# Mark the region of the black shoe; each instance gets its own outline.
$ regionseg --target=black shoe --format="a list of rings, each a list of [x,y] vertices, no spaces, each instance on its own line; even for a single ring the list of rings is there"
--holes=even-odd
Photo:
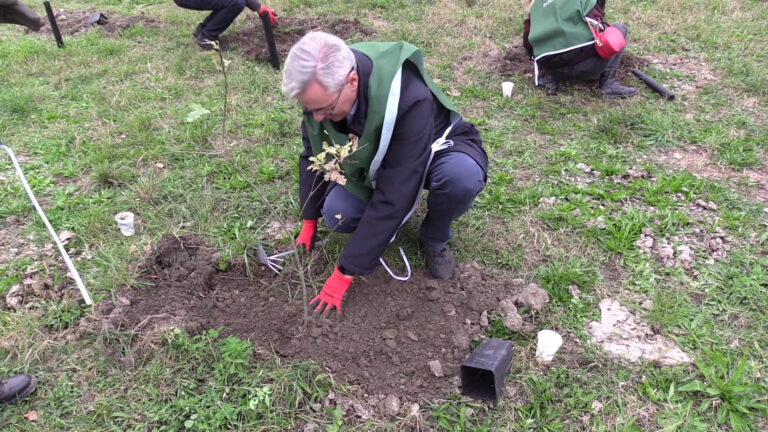
[[[624,98],[633,96],[638,92],[635,88],[622,85],[620,82],[614,79],[607,79],[600,87],[603,99]]]
[[[21,374],[0,381],[0,404],[14,403],[30,395],[35,389],[37,384],[37,380],[34,376],[26,374]]]
[[[454,275],[455,263],[454,257],[452,251],[447,246],[441,249],[436,249],[424,248],[426,267],[431,276],[437,279],[452,279]]]
[[[201,34],[203,29],[203,25],[204,24],[200,23],[193,32],[193,37],[197,39]]]
[[[533,81],[535,86],[546,90],[548,94],[556,94],[559,87],[559,82],[549,75],[545,75],[538,78],[538,84],[535,84],[535,78]]]
[[[215,40],[211,40],[207,38],[202,33],[195,38],[197,45],[201,48],[206,51],[210,51],[217,50],[219,45],[219,42]]]

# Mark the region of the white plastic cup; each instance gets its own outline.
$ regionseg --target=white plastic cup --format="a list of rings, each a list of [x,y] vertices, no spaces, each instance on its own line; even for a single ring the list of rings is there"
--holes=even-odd
[[[510,98],[514,87],[514,82],[510,82],[506,81],[508,82],[502,82],[501,87],[502,85],[502,89],[503,97]]]
[[[563,340],[559,334],[551,330],[542,330],[538,332],[537,341],[537,347],[536,356],[539,361],[545,362],[549,362],[553,360],[555,354],[562,344]]]
[[[130,236],[134,235],[135,231],[134,224],[134,214],[131,212],[122,212],[115,215],[115,219],[121,232],[125,236]]]

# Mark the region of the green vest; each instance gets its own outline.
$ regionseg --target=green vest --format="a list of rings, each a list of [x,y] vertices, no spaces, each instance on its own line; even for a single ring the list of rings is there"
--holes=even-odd
[[[530,10],[530,24],[529,41],[533,48],[535,61],[547,55],[560,53],[594,43],[594,37],[586,22],[585,17],[595,6],[597,0],[536,0]]]
[[[358,150],[347,157],[340,165],[341,170],[346,179],[344,187],[364,202],[369,200],[375,187],[376,175],[388,148],[394,127],[399,103],[402,66],[406,60],[417,66],[423,79],[437,99],[443,106],[451,111],[451,124],[462,118],[451,102],[426,74],[423,67],[423,56],[420,50],[414,46],[405,42],[366,42],[349,46],[368,56],[372,60],[373,68],[368,84],[368,101],[366,121],[363,134],[358,141]],[[321,153],[324,142],[333,145],[344,146],[349,140],[349,136],[334,129],[331,121],[325,120],[319,123],[314,120],[311,113],[304,118],[307,131],[314,155]]]

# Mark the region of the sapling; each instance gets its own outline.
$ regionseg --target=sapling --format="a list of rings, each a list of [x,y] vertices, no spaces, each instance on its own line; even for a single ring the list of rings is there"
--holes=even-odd
[[[228,99],[228,89],[227,68],[230,62],[230,61],[223,58],[221,47],[218,41],[207,41],[214,49],[211,51],[212,59],[215,65],[223,74],[224,94],[222,124],[222,139],[226,132],[226,123]]]

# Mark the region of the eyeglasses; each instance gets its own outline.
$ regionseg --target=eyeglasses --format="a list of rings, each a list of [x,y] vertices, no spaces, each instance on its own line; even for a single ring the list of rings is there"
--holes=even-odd
[[[329,106],[324,107],[313,110],[305,109],[305,113],[315,115],[319,115],[324,117],[328,117],[332,115],[340,99],[341,95],[347,84],[346,79],[343,87],[340,89],[333,103]],[[355,70],[353,66],[347,74],[347,80],[350,74]]]
[[[321,115],[325,117],[331,116],[335,110],[336,107],[340,99],[341,94],[346,86],[346,83],[338,93],[333,103],[328,108],[328,106],[320,108],[313,110],[308,110],[310,114],[317,115]]]

